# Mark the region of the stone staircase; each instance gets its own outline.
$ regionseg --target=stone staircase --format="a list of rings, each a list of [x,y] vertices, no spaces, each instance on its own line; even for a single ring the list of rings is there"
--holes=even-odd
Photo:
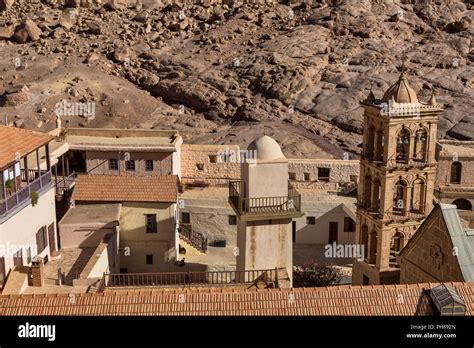
[[[203,234],[193,229],[191,224],[185,224],[181,223],[178,230],[179,233],[180,245],[186,249],[186,254],[191,255],[204,255],[207,250],[207,237]]]

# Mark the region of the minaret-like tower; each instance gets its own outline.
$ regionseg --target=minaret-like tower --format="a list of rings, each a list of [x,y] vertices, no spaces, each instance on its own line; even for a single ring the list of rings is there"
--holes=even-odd
[[[433,191],[436,173],[435,151],[438,116],[442,111],[433,95],[427,103],[419,102],[417,95],[410,85],[404,71],[398,81],[387,90],[382,99],[376,99],[372,90],[366,100],[361,103],[364,108],[364,122],[363,151],[361,159],[358,192],[356,242],[364,246],[364,260],[354,260],[352,280],[354,284],[391,284],[399,282],[399,271],[397,256],[431,210],[433,205]]]
[[[253,141],[248,147],[247,158],[241,165],[241,181],[229,182],[229,201],[237,216],[238,221],[237,226],[237,271],[278,269],[286,268],[291,282],[292,276],[292,235],[291,226],[292,218],[301,216],[301,197],[296,191],[289,187],[288,174],[288,162],[277,142],[270,137],[265,135]]]

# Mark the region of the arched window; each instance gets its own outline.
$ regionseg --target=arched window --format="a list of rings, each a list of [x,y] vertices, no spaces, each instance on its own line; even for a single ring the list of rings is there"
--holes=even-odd
[[[367,142],[366,147],[366,154],[367,158],[372,159],[374,155],[374,144],[375,134],[375,130],[374,126],[372,126],[368,128]]]
[[[376,179],[373,184],[373,192],[371,201],[372,203],[372,208],[374,211],[378,211],[380,209],[381,193],[381,184],[379,179]]]
[[[457,209],[462,210],[467,210],[471,211],[472,209],[472,205],[470,201],[466,199],[464,199],[460,198],[462,199],[457,199],[451,203],[457,206]]]
[[[377,248],[377,235],[376,231],[373,230],[370,234],[369,257],[368,262],[373,264],[376,262]]]
[[[413,159],[416,161],[424,162],[428,159],[427,146],[427,131],[423,129],[416,132]]]
[[[415,212],[420,213],[420,214],[424,212],[425,200],[425,192],[426,194],[425,182],[421,179],[419,178],[414,181],[413,185],[411,201],[411,211]]]
[[[368,243],[368,239],[369,237],[368,232],[368,228],[366,224],[364,224],[361,229],[361,240],[360,242],[364,249],[364,260],[367,259],[369,246]]]
[[[377,131],[376,137],[375,156],[375,160],[378,161],[383,162],[384,158],[383,159],[384,149],[384,133],[383,129],[381,129]]]
[[[401,179],[399,179],[395,184],[393,193],[393,211],[402,213],[401,212],[405,211],[406,203],[406,198],[407,186],[405,181]]]
[[[408,163],[409,153],[410,137],[410,133],[407,128],[403,128],[400,132],[397,138],[396,162],[401,163]]]
[[[451,164],[451,170],[450,183],[453,184],[460,184],[461,182],[462,165],[460,162],[456,161]]]
[[[403,234],[397,231],[393,236],[392,238],[391,245],[391,252],[392,250],[395,254],[396,255],[400,252],[404,245],[404,238]]]
[[[369,208],[371,205],[371,198],[372,184],[372,180],[370,175],[368,175],[365,177],[364,184],[364,190],[363,205],[365,208]]]

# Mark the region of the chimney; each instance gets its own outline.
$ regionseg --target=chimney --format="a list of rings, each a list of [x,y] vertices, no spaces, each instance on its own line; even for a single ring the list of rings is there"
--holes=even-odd
[[[32,286],[35,287],[42,287],[44,284],[44,270],[43,259],[39,256],[37,256],[33,258],[31,268],[32,282]]]

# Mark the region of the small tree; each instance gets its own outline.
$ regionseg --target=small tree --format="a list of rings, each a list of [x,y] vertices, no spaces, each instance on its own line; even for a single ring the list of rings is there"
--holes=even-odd
[[[321,287],[338,284],[342,278],[343,274],[341,270],[333,265],[319,264],[315,262],[308,262],[301,266],[294,267],[293,274],[293,287]]]
[[[32,191],[34,192],[31,192],[31,202],[33,207],[38,204],[39,197],[38,193],[36,191]]]

